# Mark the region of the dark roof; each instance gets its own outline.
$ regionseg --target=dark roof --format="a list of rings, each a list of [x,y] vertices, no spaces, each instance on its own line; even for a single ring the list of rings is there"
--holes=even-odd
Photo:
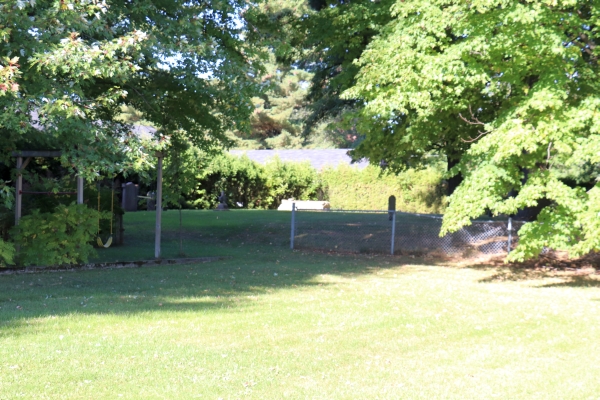
[[[131,132],[139,137],[151,138],[153,134],[158,130],[152,126],[140,125],[133,125],[131,128]],[[32,122],[31,125],[34,128],[38,130],[43,130],[43,126],[39,124],[39,114],[37,110],[32,110],[30,113]],[[99,124],[103,123],[100,120],[98,123]]]
[[[282,161],[291,162],[303,162],[308,161],[315,169],[320,170],[327,166],[336,167],[343,164],[347,165],[351,165],[361,169],[365,168],[368,164],[367,159],[353,164],[351,158],[347,153],[350,149],[300,149],[298,150],[230,150],[231,154],[240,156],[245,154],[252,160],[261,164],[264,164],[271,159],[278,155]]]

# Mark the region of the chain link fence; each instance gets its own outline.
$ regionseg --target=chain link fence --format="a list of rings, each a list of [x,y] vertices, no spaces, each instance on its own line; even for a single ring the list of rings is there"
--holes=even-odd
[[[320,211],[295,209],[292,213],[291,233],[290,240],[292,249],[317,249],[329,251],[360,253],[383,253],[399,255],[422,255],[469,258],[473,257],[503,255],[515,247],[518,239],[516,233],[523,223],[509,220],[501,221],[473,221],[472,225],[443,237],[439,237],[442,221],[441,215],[412,214],[386,210],[376,211]]]

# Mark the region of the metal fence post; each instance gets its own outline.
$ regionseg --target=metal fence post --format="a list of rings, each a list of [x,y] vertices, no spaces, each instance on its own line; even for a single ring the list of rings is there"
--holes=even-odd
[[[392,225],[391,244],[391,255],[394,255],[395,236],[396,218],[396,211],[394,210],[389,212],[392,214]]]
[[[295,226],[295,203],[292,203],[291,225],[290,245],[290,249],[294,249]]]
[[[507,253],[510,254],[512,241],[512,219],[510,216],[508,219],[508,238],[507,249]]]
[[[155,258],[160,260],[161,256],[161,235],[162,213],[162,196],[163,174],[163,153],[157,153],[158,160],[157,171],[156,209],[155,241]]]

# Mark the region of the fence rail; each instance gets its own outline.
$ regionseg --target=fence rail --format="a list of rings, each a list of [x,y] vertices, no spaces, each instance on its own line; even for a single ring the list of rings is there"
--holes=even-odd
[[[343,210],[322,211],[318,210],[301,210],[294,207],[292,213],[290,244],[291,249],[318,249],[332,251],[363,253],[375,253],[471,257],[481,255],[498,255],[507,254],[516,244],[517,239],[516,230],[523,224],[509,219],[503,221],[473,221],[471,225],[456,232],[439,237],[443,217],[438,215],[412,214],[388,210],[349,211]]]

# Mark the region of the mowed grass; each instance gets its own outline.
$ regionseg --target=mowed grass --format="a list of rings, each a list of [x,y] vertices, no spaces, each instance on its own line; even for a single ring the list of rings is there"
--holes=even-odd
[[[210,210],[183,210],[180,215],[178,210],[170,210],[162,214],[161,258],[168,258],[245,255],[247,249],[266,246],[265,251],[274,247],[289,247],[291,212],[264,211],[260,210],[239,210],[224,212],[218,212]],[[155,212],[135,212],[124,214],[124,245],[97,250],[98,256],[91,259],[91,262],[154,260],[155,242]]]
[[[222,217],[211,227],[217,243],[202,248],[231,258],[204,264],[0,276],[0,399],[26,398],[79,399],[235,399],[239,398],[278,399],[510,398],[571,399],[597,398],[598,386],[600,300],[599,281],[593,276],[574,276],[497,268],[420,265],[418,260],[397,257],[294,252],[258,239],[266,233],[258,214],[239,213],[240,222],[259,243],[225,242],[232,220]]]
[[[289,248],[291,229],[291,213],[271,210],[234,210],[226,212],[218,212],[211,210],[183,210],[180,215],[178,210],[170,210],[163,213],[162,224],[161,258],[201,257],[206,256],[243,255],[248,246],[255,248],[265,246],[265,250],[277,247]],[[352,243],[342,245],[344,240],[359,239],[370,234],[376,234],[373,250],[389,251],[389,240],[391,232],[391,224],[386,213],[364,213],[314,212],[301,211],[296,213],[296,244],[301,246],[323,248],[323,235],[332,234],[328,239],[332,247],[338,247],[356,251],[361,250]],[[92,262],[148,260],[154,258],[155,224],[155,212],[135,212],[125,214],[125,222],[124,245],[97,250],[98,256],[91,259]],[[437,237],[440,225],[440,220],[408,214],[399,213],[397,217],[399,227],[397,235],[401,234],[402,224],[412,224],[414,229],[423,229],[429,231],[433,237]],[[336,233],[341,237],[334,237]]]

